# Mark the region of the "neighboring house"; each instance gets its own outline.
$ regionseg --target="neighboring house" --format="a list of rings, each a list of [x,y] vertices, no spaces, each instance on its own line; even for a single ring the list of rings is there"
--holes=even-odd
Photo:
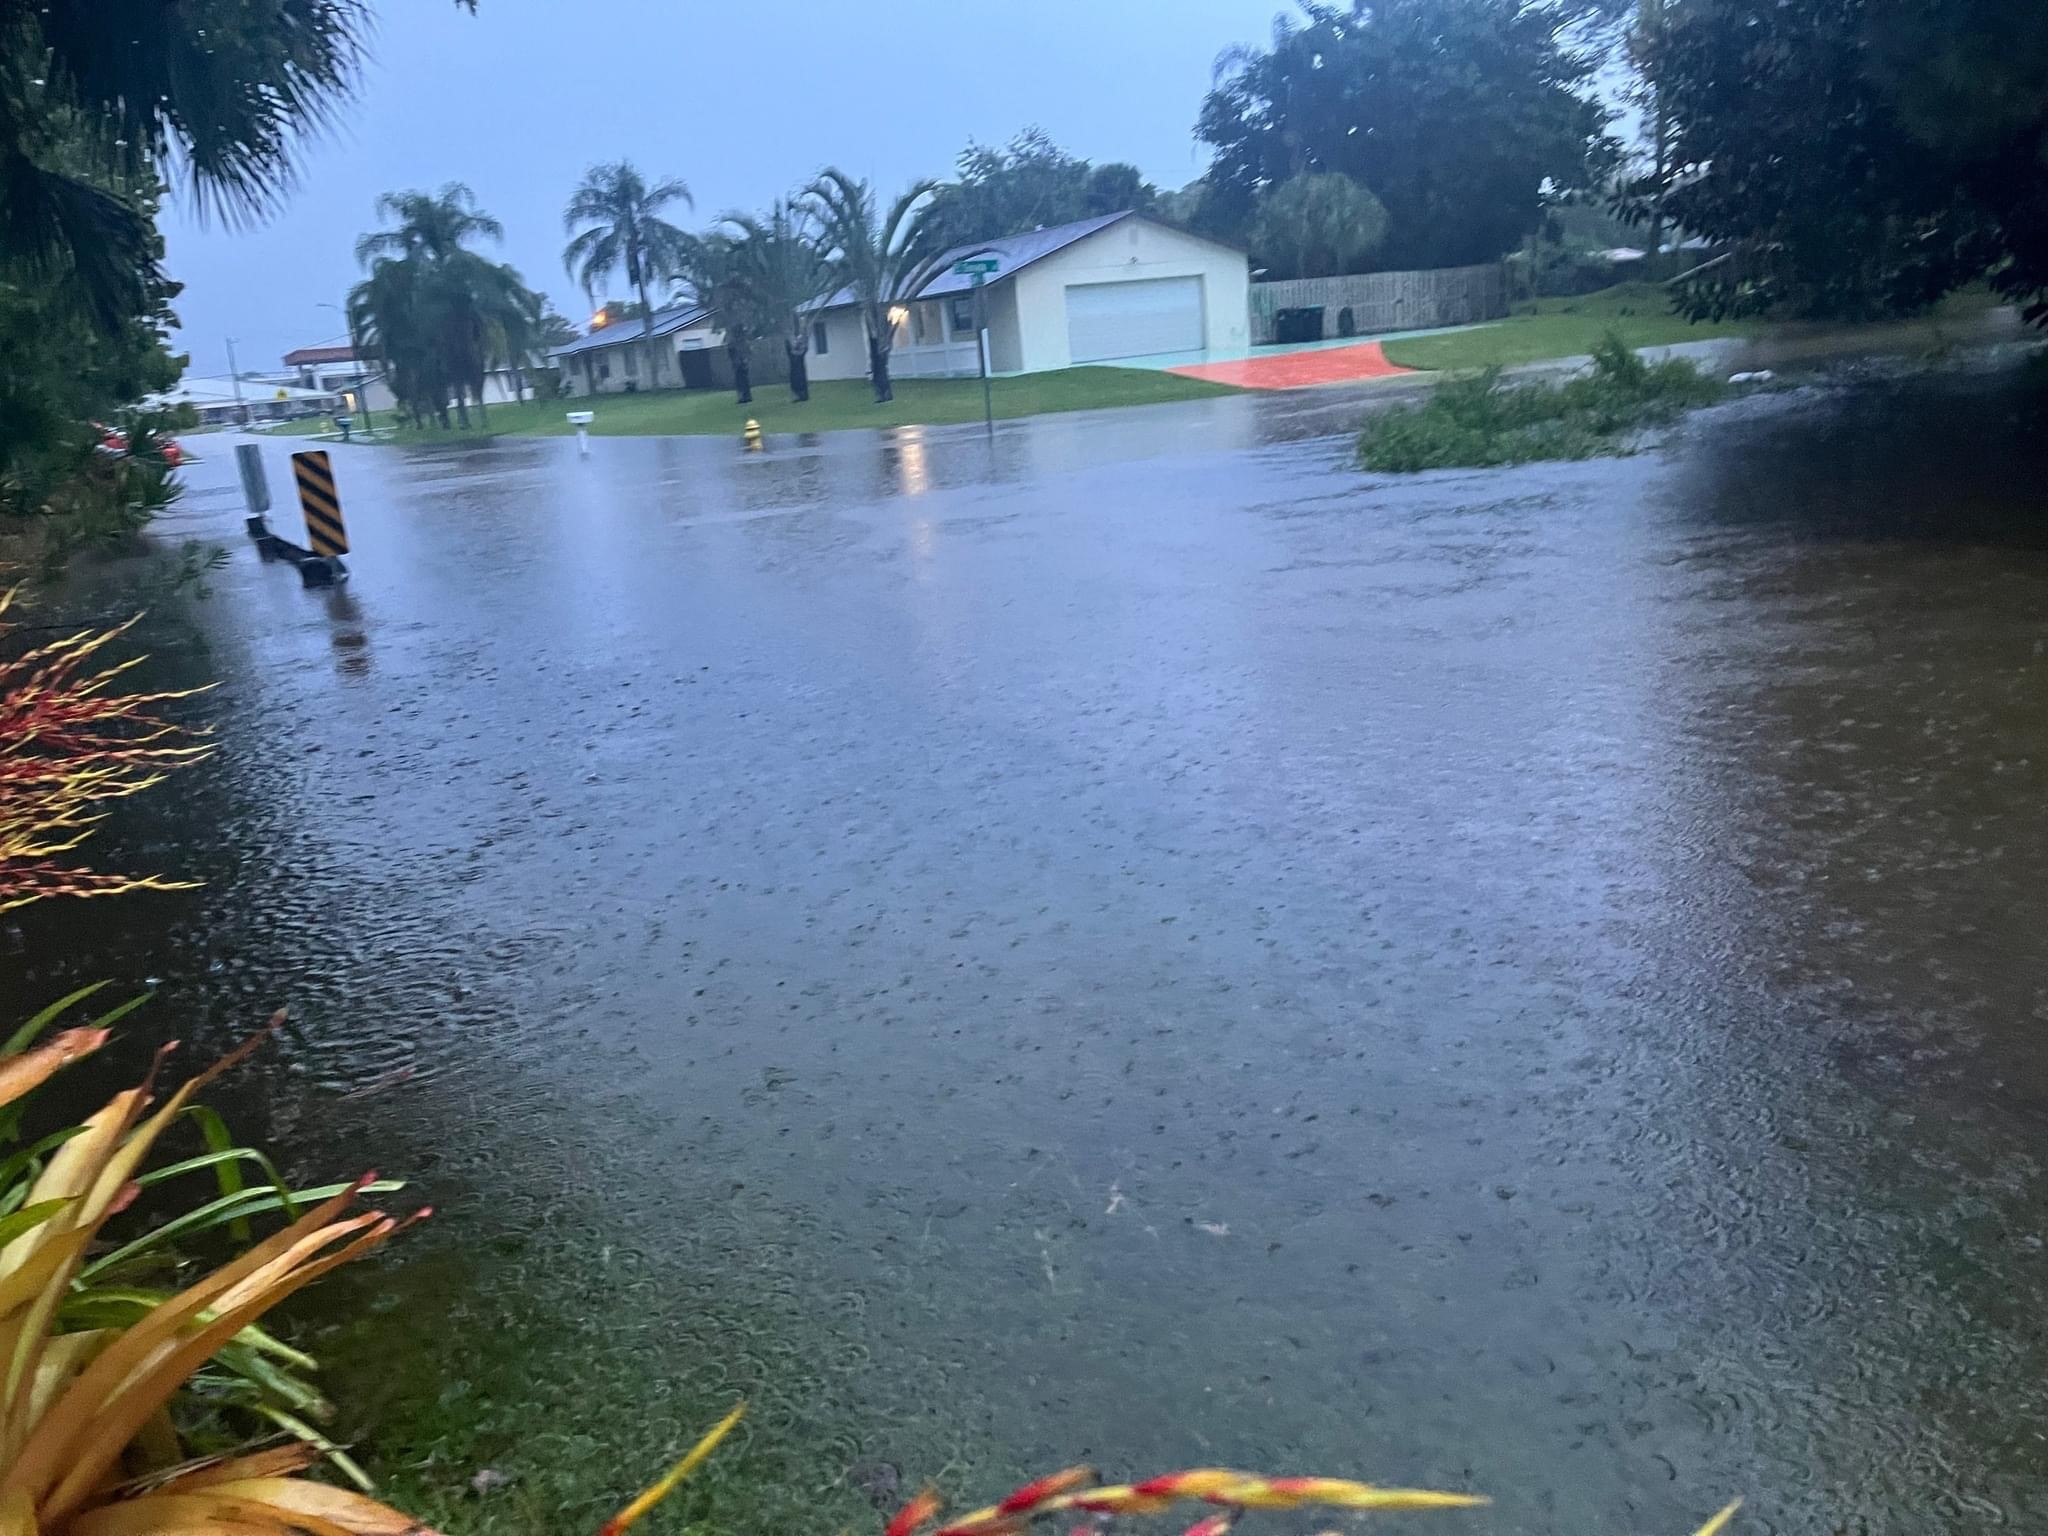
[[[654,368],[651,383],[647,375],[647,329],[637,317],[616,321],[549,352],[549,361],[560,370],[564,393],[576,396],[672,388],[730,389],[733,378],[723,331],[716,324],[715,311],[694,304],[657,310],[653,318]],[[756,343],[750,354],[750,376],[755,385],[782,382],[787,378],[786,355],[779,340],[772,338]]]
[[[1030,373],[1124,358],[1246,349],[1249,337],[1249,263],[1242,250],[1129,211],[956,248],[944,254],[916,301],[895,308],[890,370],[893,377],[968,376],[979,373],[972,279],[951,273],[955,260],[993,257],[999,264],[984,288],[993,373]],[[808,370],[815,380],[864,378],[869,374],[864,321],[850,293],[842,290],[817,306]]]
[[[202,425],[270,422],[345,409],[344,395],[333,391],[306,389],[246,375],[240,379],[185,376],[172,390],[147,398],[145,406],[160,409],[181,405],[191,406]]]
[[[352,346],[321,346],[296,349],[281,358],[287,373],[256,375],[267,388],[280,385],[343,395],[343,409],[382,411],[395,408],[395,398],[383,379],[381,366],[373,354],[359,361]],[[516,380],[508,368],[495,368],[486,373],[483,394],[486,405],[508,403],[520,398],[520,388],[531,394],[531,380]]]

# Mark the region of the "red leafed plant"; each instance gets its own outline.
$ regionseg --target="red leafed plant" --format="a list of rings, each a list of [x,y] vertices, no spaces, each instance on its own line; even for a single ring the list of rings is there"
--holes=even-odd
[[[141,889],[180,889],[190,884],[147,875],[108,874],[79,866],[68,856],[91,835],[102,818],[101,804],[151,788],[172,768],[199,759],[212,750],[202,733],[165,717],[161,707],[203,690],[127,693],[116,686],[141,657],[109,662],[101,653],[136,622],[132,619],[112,629],[86,630],[0,659],[0,912],[53,895],[96,896]],[[0,592],[0,654],[19,632],[7,619],[17,594]]]

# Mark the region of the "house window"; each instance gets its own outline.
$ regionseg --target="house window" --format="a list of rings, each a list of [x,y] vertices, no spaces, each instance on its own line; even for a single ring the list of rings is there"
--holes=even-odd
[[[957,338],[971,337],[977,329],[974,319],[974,297],[970,294],[955,296],[949,300],[950,312],[949,317],[952,333]]]
[[[626,378],[633,378],[637,376],[637,366],[638,360],[634,349],[629,347],[624,350],[623,365]]]
[[[817,355],[824,356],[829,353],[829,332],[825,321],[816,321],[812,327],[812,340],[813,348]]]
[[[922,346],[939,345],[944,341],[941,326],[941,306],[936,301],[914,304],[911,308],[914,344]]]

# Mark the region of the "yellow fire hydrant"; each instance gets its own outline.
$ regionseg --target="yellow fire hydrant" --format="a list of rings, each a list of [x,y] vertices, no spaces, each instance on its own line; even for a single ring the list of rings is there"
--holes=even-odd
[[[743,435],[743,444],[747,452],[759,452],[763,445],[762,431],[757,420],[749,419],[744,422]]]

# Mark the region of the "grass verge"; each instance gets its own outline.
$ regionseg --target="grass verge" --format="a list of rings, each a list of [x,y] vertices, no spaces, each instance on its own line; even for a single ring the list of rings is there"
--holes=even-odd
[[[1662,346],[1723,336],[1751,336],[1765,328],[1754,319],[1695,323],[1671,312],[1667,291],[1655,284],[1627,284],[1580,297],[1542,300],[1500,322],[1444,335],[1386,340],[1382,348],[1390,361],[1405,368],[1432,370],[1456,370],[1515,366],[1526,363],[1590,354],[1605,337],[1616,334],[1627,348]]]
[[[740,407],[730,391],[666,391],[491,406],[488,428],[479,423],[468,432],[399,430],[390,440],[405,443],[500,435],[560,436],[571,432],[565,413],[585,408],[596,412],[592,435],[738,434],[745,419],[754,419],[769,434],[975,422],[983,417],[982,385],[978,379],[897,380],[893,403],[877,405],[865,380],[815,381],[810,401],[796,404],[782,385],[758,386],[754,403]],[[994,414],[1004,418],[1185,400],[1238,392],[1231,387],[1152,370],[1089,366],[993,380],[991,390]],[[276,429],[275,435],[309,435],[333,430],[331,422],[320,417]],[[390,425],[381,411],[376,424]]]
[[[1559,383],[1501,384],[1498,366],[1444,383],[1420,404],[1395,407],[1370,418],[1359,436],[1359,458],[1365,469],[1398,473],[1450,467],[1489,467],[1546,459],[1580,459],[1625,451],[1630,433],[1674,420],[1683,412],[1721,399],[1726,387],[1682,360],[1648,364],[1617,334],[1612,332],[1593,346],[1594,368]]]

